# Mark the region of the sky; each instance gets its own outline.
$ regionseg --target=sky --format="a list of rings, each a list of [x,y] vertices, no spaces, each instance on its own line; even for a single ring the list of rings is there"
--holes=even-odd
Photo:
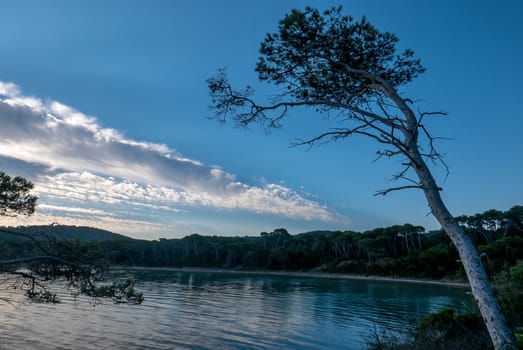
[[[428,126],[434,135],[448,138],[437,143],[451,171],[447,177],[442,166],[430,165],[443,190],[443,199],[454,215],[472,214],[493,208],[504,210],[522,204],[523,146],[523,67],[521,63],[523,55],[523,3],[517,0],[497,1],[327,1],[169,1],[165,0],[59,1],[0,0],[0,170],[32,180],[40,201],[34,216],[0,217],[1,225],[61,224],[94,226],[141,239],[176,238],[195,233],[207,235],[253,235],[283,227],[294,233],[316,230],[365,230],[407,222],[431,229],[439,228],[421,191],[411,190],[391,193],[384,197],[372,194],[391,185],[387,182],[399,166],[397,161],[375,160],[377,147],[369,140],[355,138],[310,149],[288,146],[296,139],[314,135],[325,128],[325,118],[309,110],[291,113],[283,128],[267,132],[255,126],[245,130],[212,121],[206,80],[224,66],[234,86],[252,85],[263,99],[277,91],[258,81],[254,70],[260,43],[268,32],[275,32],[279,20],[293,8],[343,6],[344,12],[357,18],[364,16],[381,30],[394,33],[400,38],[399,49],[412,48],[428,70],[399,92],[415,101],[419,111],[445,111],[449,115],[432,119]]]

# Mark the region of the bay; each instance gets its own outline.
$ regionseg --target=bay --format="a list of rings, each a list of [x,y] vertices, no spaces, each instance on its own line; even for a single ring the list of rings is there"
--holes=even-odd
[[[74,298],[68,294],[61,294],[62,303],[50,305],[24,302],[20,295],[14,303],[0,303],[0,348],[13,349],[244,349],[364,349],[374,333],[380,334],[385,330],[401,334],[413,329],[418,320],[429,313],[445,307],[453,307],[462,311],[472,310],[472,299],[465,288],[438,285],[385,281],[230,273],[141,270],[132,272],[137,284],[137,288],[145,294],[143,305],[115,305],[106,300],[93,301],[85,298]]]

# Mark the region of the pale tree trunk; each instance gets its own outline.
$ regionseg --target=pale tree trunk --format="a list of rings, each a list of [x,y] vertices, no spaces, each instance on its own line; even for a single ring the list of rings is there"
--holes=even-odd
[[[495,350],[513,350],[519,348],[514,334],[508,325],[489,281],[477,250],[470,239],[448,210],[442,200],[440,195],[440,191],[429,169],[419,153],[419,150],[411,148],[409,153],[415,170],[419,178],[429,205],[433,214],[441,225],[456,247],[470,285],[472,293],[479,309],[494,346]]]

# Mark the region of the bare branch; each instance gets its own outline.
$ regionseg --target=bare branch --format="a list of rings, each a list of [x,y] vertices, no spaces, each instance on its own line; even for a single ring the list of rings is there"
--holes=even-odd
[[[213,100],[213,105],[212,107],[215,111],[215,118],[223,122],[230,114],[239,125],[245,126],[255,121],[265,122],[269,121],[269,128],[276,127],[279,121],[286,116],[289,108],[294,107],[307,106],[326,107],[347,110],[380,122],[390,127],[402,128],[402,125],[394,125],[394,121],[350,104],[324,99],[316,99],[297,101],[281,101],[265,106],[259,105],[250,97],[254,91],[249,87],[241,91],[234,91],[227,79],[224,72],[220,71],[217,77],[208,80],[209,86]],[[266,112],[276,112],[275,117],[269,117]],[[236,111],[241,108],[246,110],[242,112]]]
[[[404,153],[398,150],[394,151],[390,150],[379,150],[376,152],[380,159],[382,157],[386,157],[390,158],[397,155],[403,154]]]
[[[434,112],[423,112],[419,113],[420,115],[420,117],[418,119],[418,124],[422,124],[422,121],[425,116],[431,116],[435,115],[444,116],[448,115],[448,113],[443,111],[438,111]]]
[[[407,185],[403,186],[395,187],[377,191],[374,195],[376,196],[380,195],[384,196],[391,192],[406,189],[419,189],[423,190],[423,187],[420,185]]]
[[[369,126],[367,125],[360,125],[350,129],[332,129],[332,131],[325,132],[319,135],[309,139],[305,140],[299,140],[290,146],[294,147],[306,145],[312,146],[317,143],[325,139],[327,139],[326,141],[322,142],[322,144],[333,141],[348,137],[355,134],[359,134],[367,136],[373,138],[377,141],[381,143],[390,144],[390,141],[368,132],[363,130]]]

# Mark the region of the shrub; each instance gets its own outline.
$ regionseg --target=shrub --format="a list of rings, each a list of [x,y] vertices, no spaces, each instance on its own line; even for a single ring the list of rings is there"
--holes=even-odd
[[[416,328],[414,337],[415,343],[417,349],[485,349],[490,343],[490,339],[488,333],[480,316],[475,313],[455,314],[453,309],[443,309],[444,310],[431,314],[421,321]]]
[[[369,343],[369,350],[401,350],[405,349],[420,350],[468,350],[487,349],[491,344],[489,335],[479,314],[473,313],[457,314],[451,309],[444,309],[434,313],[430,314],[419,323],[410,338],[402,340],[398,337],[384,335],[380,337],[376,335]]]

